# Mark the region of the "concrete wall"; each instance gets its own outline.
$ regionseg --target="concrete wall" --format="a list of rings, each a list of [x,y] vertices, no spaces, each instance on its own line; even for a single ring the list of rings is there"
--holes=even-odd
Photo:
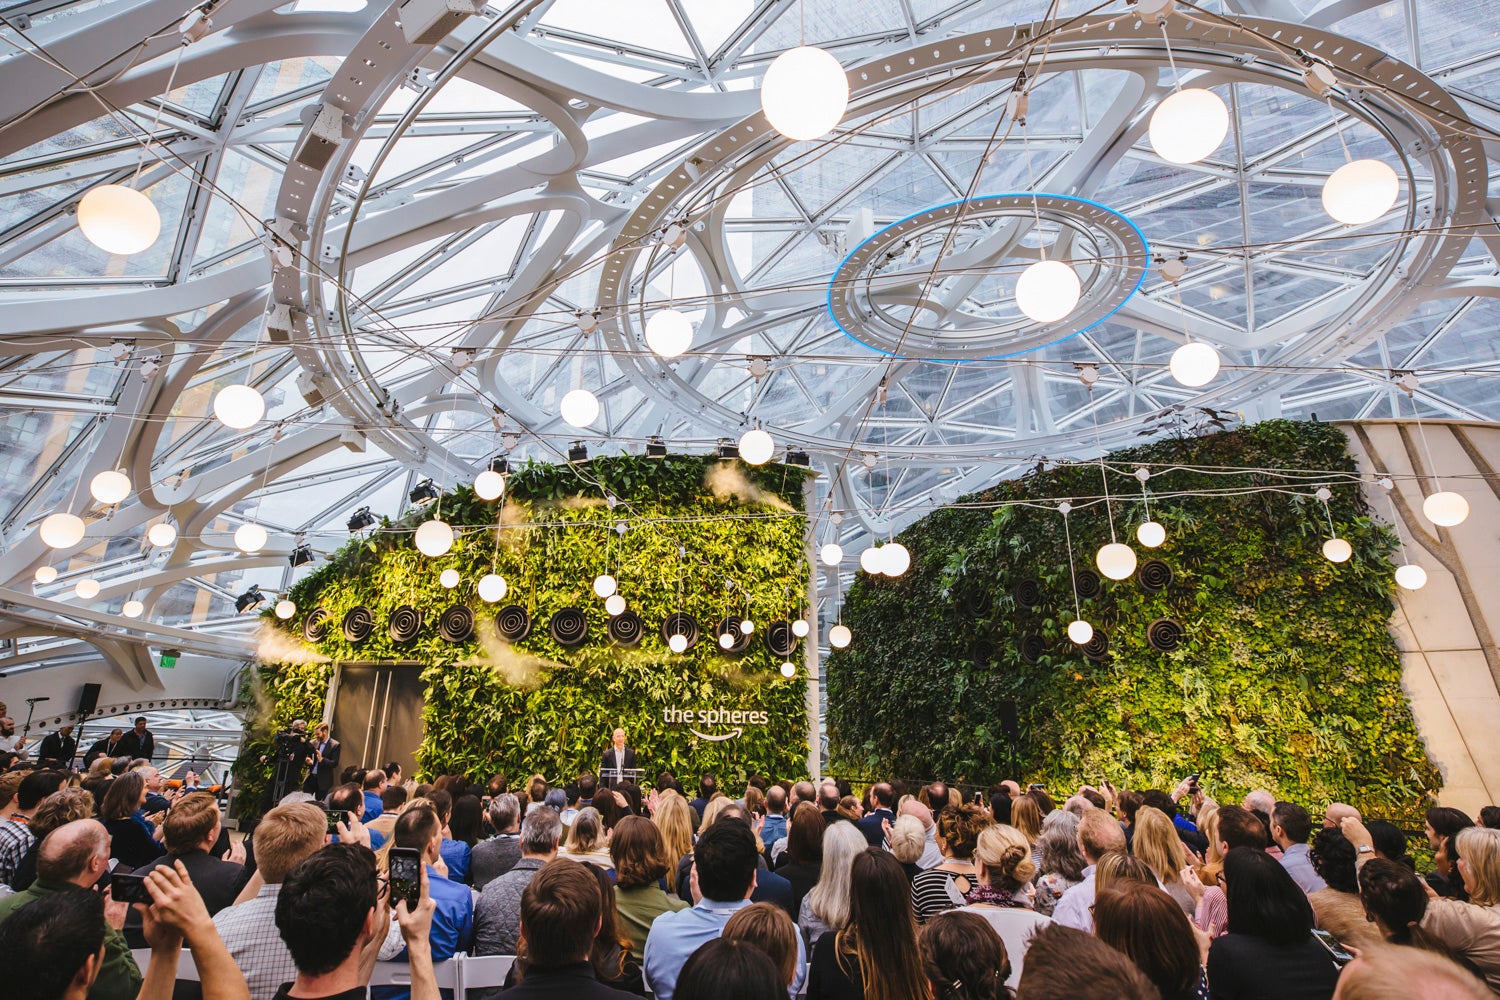
[[[1407,559],[1427,570],[1428,583],[1417,592],[1398,588],[1396,612],[1390,625],[1402,652],[1405,685],[1430,756],[1444,775],[1441,802],[1475,815],[1481,806],[1500,802],[1500,654],[1495,639],[1500,633],[1500,434],[1500,425],[1423,420],[1420,431],[1413,420],[1341,422],[1362,471],[1370,475],[1364,493],[1379,521],[1394,519],[1406,543]],[[1423,497],[1438,490],[1433,474],[1441,479],[1441,488],[1462,494],[1470,504],[1470,517],[1452,529],[1438,529],[1421,512]],[[1385,473],[1393,476],[1394,488],[1387,492],[1376,480]]]

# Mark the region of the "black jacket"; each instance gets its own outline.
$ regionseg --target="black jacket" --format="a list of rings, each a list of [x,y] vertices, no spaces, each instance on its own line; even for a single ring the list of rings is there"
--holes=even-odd
[[[38,762],[41,766],[53,761],[62,766],[67,766],[72,760],[77,750],[77,741],[71,736],[64,737],[60,732],[52,732],[42,739],[37,752]]]
[[[154,756],[154,738],[149,730],[142,736],[138,736],[133,728],[125,733],[117,749],[116,756],[127,756],[133,759],[141,759],[152,760]]]
[[[636,761],[636,751],[632,748],[626,747],[623,751],[624,763],[616,765],[615,760],[615,748],[611,746],[603,752],[601,759],[601,769],[611,769],[618,767],[629,769],[633,769],[637,766]]]
[[[602,984],[597,980],[589,963],[584,962],[566,966],[553,968],[532,967],[527,970],[523,981],[504,990],[502,996],[507,1000],[541,1000],[545,998],[561,998],[565,1000],[622,1000],[636,995]]]
[[[250,877],[243,865],[218,859],[201,850],[195,850],[179,856],[165,855],[136,869],[134,874],[143,874],[155,867],[181,860],[194,885],[202,897],[210,917],[231,905]],[[149,947],[141,935],[141,922],[139,912],[133,906],[126,917],[125,933],[132,948]]]
[[[337,783],[341,750],[341,744],[338,740],[330,738],[324,750],[320,755],[318,742],[315,737],[307,743],[316,764],[316,781],[319,796],[326,795]]]
[[[83,761],[85,767],[90,766],[97,757],[108,757],[112,759],[122,754],[120,748],[123,740],[111,742],[109,738],[105,737],[92,744],[85,755]]]

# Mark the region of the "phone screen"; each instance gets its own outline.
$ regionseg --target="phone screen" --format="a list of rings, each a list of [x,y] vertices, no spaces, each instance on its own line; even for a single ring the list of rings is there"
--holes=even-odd
[[[1334,958],[1335,964],[1341,967],[1354,959],[1354,955],[1344,948],[1337,938],[1327,931],[1315,928],[1312,932]]]
[[[392,907],[402,899],[406,899],[409,911],[414,911],[418,906],[420,894],[421,855],[415,848],[392,848],[389,857],[389,869],[391,900]]]
[[[338,810],[326,809],[326,831],[329,836],[337,836],[339,823],[346,821],[347,813],[342,810]]]
[[[151,905],[153,901],[145,884],[144,875],[124,874],[113,874],[110,881],[111,895],[115,901],[131,904],[138,903]]]

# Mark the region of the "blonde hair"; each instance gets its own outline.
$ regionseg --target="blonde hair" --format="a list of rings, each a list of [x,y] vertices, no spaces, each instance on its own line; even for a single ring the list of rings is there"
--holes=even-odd
[[[1034,844],[1040,838],[1042,818],[1040,808],[1034,799],[1029,796],[1023,795],[1013,801],[1011,815],[1012,826],[1021,832],[1030,844]]]
[[[600,813],[591,806],[578,811],[569,829],[563,853],[577,855],[588,854],[607,844],[608,837],[604,831]]]
[[[900,862],[904,864],[916,863],[925,851],[926,843],[926,833],[919,819],[909,814],[900,816],[891,826],[889,836],[889,852]]]
[[[326,815],[321,808],[309,801],[276,806],[264,815],[255,830],[254,843],[257,868],[266,884],[279,884],[296,864],[322,848],[326,834]]]
[[[674,790],[668,789],[660,793],[657,808],[651,818],[662,835],[666,859],[669,863],[669,871],[675,872],[681,858],[691,853],[693,846],[691,807],[687,800]]]
[[[1132,839],[1132,853],[1146,864],[1163,883],[1175,883],[1180,881],[1180,872],[1187,862],[1185,850],[1172,822],[1161,810],[1148,806],[1142,806],[1137,810]]]
[[[700,829],[706,829],[714,823],[725,809],[734,804],[732,800],[722,793],[716,793],[708,802],[705,807],[701,818]]]
[[[1471,903],[1481,906],[1494,906],[1500,903],[1500,830],[1474,826],[1460,831],[1455,838],[1459,857],[1467,869],[1468,876],[1465,880]]]
[[[1015,889],[1031,881],[1035,874],[1035,865],[1031,858],[1030,845],[1023,834],[1013,826],[1001,824],[986,827],[979,835],[974,853],[974,861],[988,883],[1006,889]]]

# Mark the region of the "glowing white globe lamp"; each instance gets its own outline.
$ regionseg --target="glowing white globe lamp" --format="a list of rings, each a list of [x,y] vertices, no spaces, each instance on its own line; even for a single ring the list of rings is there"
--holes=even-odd
[[[490,469],[486,469],[477,475],[474,482],[474,490],[477,497],[482,500],[491,501],[498,499],[504,493],[505,479],[501,474]]]
[[[274,608],[274,613],[276,617],[282,620],[288,620],[295,615],[296,609],[295,603],[289,599],[283,598],[277,602]]]
[[[440,574],[439,579],[440,585],[447,589],[455,588],[461,581],[461,577],[459,573],[456,569],[449,568],[443,570]]]
[[[830,646],[837,648],[846,648],[852,640],[852,632],[848,627],[842,624],[837,624],[829,630],[828,639]]]
[[[91,243],[110,254],[127,255],[141,252],[152,246],[160,235],[161,223],[159,212],[149,197],[141,191],[123,185],[108,184],[95,187],[86,193],[78,204],[77,219],[80,230]]]
[[[675,653],[683,653],[687,648],[688,642],[686,636],[679,633],[671,636],[668,641],[668,646],[671,651]]]
[[[900,543],[892,542],[884,546],[879,550],[883,563],[884,574],[893,578],[898,577],[905,573],[911,564],[911,557],[908,549]]]
[[[230,428],[240,430],[250,428],[263,417],[265,412],[265,401],[260,392],[251,386],[239,384],[232,384],[219,389],[213,400],[213,410],[217,419]]]
[[[1136,534],[1138,542],[1148,548],[1156,548],[1164,543],[1166,535],[1164,526],[1158,522],[1152,521],[1145,521],[1138,526]]]
[[[884,574],[884,559],[877,546],[871,545],[862,551],[860,555],[860,566],[866,573],[877,576]]]
[[[617,589],[617,582],[614,577],[606,573],[596,577],[593,583],[593,591],[601,599],[607,598],[613,595]]]
[[[1196,388],[1205,385],[1217,375],[1220,365],[1220,358],[1217,350],[1210,345],[1199,341],[1194,341],[1182,345],[1173,352],[1169,361],[1169,370],[1173,378],[1183,386]]]
[[[1359,159],[1345,164],[1331,174],[1323,187],[1322,202],[1326,212],[1337,222],[1348,225],[1362,225],[1380,218],[1394,206],[1400,191],[1399,179],[1394,169],[1382,161],[1374,159]]]
[[[451,525],[443,521],[434,519],[422,523],[416,530],[414,540],[416,546],[425,556],[434,557],[446,554],[452,547],[455,535]]]
[[[240,526],[235,532],[234,541],[237,548],[241,551],[247,553],[254,553],[260,551],[266,544],[268,540],[268,535],[265,529],[257,523],[251,522]]]
[[[560,405],[560,411],[563,418],[569,425],[578,428],[586,428],[598,417],[600,410],[599,402],[596,396],[587,389],[573,389],[563,396]]]
[[[739,439],[738,448],[740,458],[748,464],[756,466],[764,464],[771,459],[774,452],[774,442],[770,434],[757,426],[745,432]]]
[[[690,319],[679,310],[668,308],[652,314],[647,321],[645,333],[646,344],[658,356],[669,359],[679,357],[691,347],[694,333]]]
[[[788,661],[782,663],[779,668],[782,676],[786,678],[791,678],[795,676],[796,672],[796,666]]]
[[[1322,552],[1329,561],[1335,563],[1343,563],[1352,557],[1352,546],[1346,539],[1335,537],[1329,539],[1323,543]]]
[[[503,599],[508,591],[508,585],[504,578],[496,574],[492,573],[482,577],[477,586],[478,596],[488,603],[495,603]]]
[[[760,92],[763,111],[773,128],[786,137],[798,141],[816,139],[828,133],[844,116],[849,100],[848,76],[835,57],[822,49],[804,45],[787,50],[775,59],[764,76]]]
[[[627,602],[621,594],[615,593],[605,600],[605,609],[607,613],[613,617],[621,614],[626,610]]]
[[[1089,622],[1079,619],[1071,622],[1067,628],[1067,633],[1070,640],[1080,646],[1089,642],[1095,632]]]
[[[842,547],[836,543],[831,542],[825,544],[821,547],[819,555],[821,560],[825,566],[833,567],[839,565],[843,559],[844,553]]]
[[[175,526],[169,522],[160,522],[151,526],[147,532],[148,541],[155,547],[164,547],[170,545],[176,540],[178,532]]]
[[[727,632],[720,635],[718,639],[718,643],[723,649],[728,650],[734,645],[734,636]]]
[[[755,630],[755,624],[750,618],[746,617],[740,623],[740,628],[742,635],[752,635]]]
[[[122,470],[105,470],[95,475],[90,481],[90,493],[97,502],[107,505],[119,504],[128,497],[131,490],[131,481]]]
[[[795,619],[791,624],[791,629],[794,635],[799,638],[804,638],[809,634],[810,630],[809,623],[804,619]]]
[[[144,611],[144,603],[138,600],[133,599],[125,601],[121,610],[121,614],[125,617],[134,619],[140,617]]]
[[[1159,103],[1151,118],[1149,132],[1150,143],[1159,156],[1173,163],[1188,164],[1199,162],[1215,151],[1228,134],[1229,120],[1228,109],[1221,97],[1212,91],[1200,88],[1185,88],[1175,92]]]
[[[1026,316],[1037,323],[1051,323],[1063,319],[1076,307],[1081,293],[1081,285],[1076,272],[1065,262],[1054,260],[1042,260],[1028,266],[1019,277],[1016,288],[1017,305]]]
[[[101,591],[101,585],[99,581],[91,578],[79,580],[75,587],[75,594],[80,598],[86,600],[90,600],[96,597]]]
[[[1125,543],[1113,542],[1101,547],[1096,556],[1096,563],[1101,573],[1112,580],[1122,580],[1127,578],[1136,570],[1137,558],[1133,550]]]
[[[35,582],[43,585],[53,583],[57,578],[58,572],[55,567],[48,565],[39,566],[34,575]]]
[[[1451,527],[1462,523],[1469,516],[1469,506],[1467,500],[1460,494],[1449,491],[1440,491],[1427,496],[1423,503],[1423,512],[1429,521],[1440,527]]]
[[[40,538],[45,544],[54,549],[69,548],[81,542],[85,533],[85,525],[82,519],[72,513],[59,512],[50,515],[43,519],[39,527]]]
[[[1428,575],[1422,567],[1414,564],[1405,564],[1395,569],[1395,579],[1398,585],[1407,590],[1419,590],[1427,583]]]

